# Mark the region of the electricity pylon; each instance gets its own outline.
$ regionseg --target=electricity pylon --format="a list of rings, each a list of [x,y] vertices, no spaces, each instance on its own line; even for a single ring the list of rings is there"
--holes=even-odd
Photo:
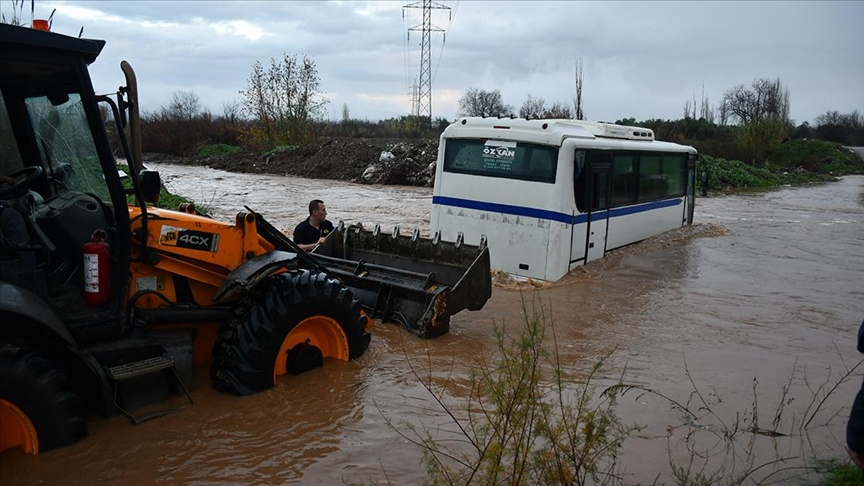
[[[421,56],[418,95],[417,116],[427,116],[431,120],[432,115],[431,102],[431,53],[430,38],[431,32],[444,32],[444,30],[431,24],[431,9],[443,9],[450,10],[450,8],[440,3],[429,0],[421,0],[406,5],[402,8],[423,8],[423,23],[407,29],[410,31],[421,31],[422,35],[421,44]]]

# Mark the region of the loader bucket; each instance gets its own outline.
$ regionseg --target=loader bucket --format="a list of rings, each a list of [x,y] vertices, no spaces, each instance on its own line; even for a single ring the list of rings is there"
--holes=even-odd
[[[442,241],[437,233],[432,239],[420,237],[417,229],[410,235],[401,235],[397,226],[392,234],[382,234],[377,226],[371,231],[358,226],[345,227],[342,223],[327,238],[326,243],[309,253],[302,250],[283,233],[269,223],[259,214],[246,207],[256,217],[258,234],[274,245],[275,250],[296,254],[296,265],[324,272],[340,280],[353,291],[354,295],[371,317],[398,323],[423,338],[437,337],[449,331],[450,316],[464,310],[480,310],[491,296],[492,288],[489,253],[484,237],[477,246],[464,243],[461,232],[456,242]],[[252,265],[251,273],[260,272],[273,263],[264,256],[264,261]],[[242,272],[234,278],[251,283],[250,276]]]
[[[456,242],[442,241],[438,233],[432,239],[420,237],[417,229],[410,235],[401,235],[397,226],[391,235],[383,233],[378,226],[369,231],[359,226],[346,227],[341,223],[324,243],[310,253],[315,259],[354,290],[355,296],[372,316],[399,323],[424,338],[437,337],[449,331],[450,316],[464,310],[480,310],[491,296],[491,278],[488,248],[484,239],[477,245],[466,244],[460,234]]]

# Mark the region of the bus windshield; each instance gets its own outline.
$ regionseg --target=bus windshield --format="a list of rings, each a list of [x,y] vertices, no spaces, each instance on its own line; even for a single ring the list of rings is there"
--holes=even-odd
[[[550,183],[554,183],[557,168],[558,148],[550,146],[521,142],[486,139],[448,139],[444,148],[444,171],[449,172],[494,177],[499,177]]]

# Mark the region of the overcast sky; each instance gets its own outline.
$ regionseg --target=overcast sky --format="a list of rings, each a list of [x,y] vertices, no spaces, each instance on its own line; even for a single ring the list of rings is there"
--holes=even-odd
[[[780,78],[791,94],[791,116],[796,122],[809,121],[828,110],[864,112],[864,1],[770,2],[638,2],[444,1],[449,10],[433,10],[432,23],[447,32],[432,35],[432,116],[453,119],[466,88],[500,89],[505,102],[518,109],[529,94],[547,101],[573,102],[575,58],[582,58],[584,69],[583,103],[588,119],[610,121],[625,117],[681,119],[685,100],[701,97],[703,86],[711,104],[716,104],[728,88],[760,78]],[[245,88],[255,60],[265,65],[286,53],[305,54],[315,60],[327,99],[327,118],[339,120],[345,103],[352,118],[376,120],[410,113],[412,85],[420,74],[420,33],[406,30],[421,23],[421,9],[403,9],[404,2],[54,1],[36,0],[36,17],[46,17],[55,8],[53,31],[76,36],[83,25],[84,37],[106,39],[107,45],[92,69],[97,92],[111,92],[123,83],[119,62],[129,60],[138,75],[142,110],[152,112],[168,104],[174,92],[194,92],[214,115],[222,115],[224,104],[239,100],[238,91]],[[0,11],[9,19],[11,1],[1,0]]]

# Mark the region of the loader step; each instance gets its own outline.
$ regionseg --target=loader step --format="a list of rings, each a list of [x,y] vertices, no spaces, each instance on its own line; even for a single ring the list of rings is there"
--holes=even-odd
[[[122,381],[142,376],[150,373],[169,368],[174,367],[174,358],[167,354],[159,356],[106,368],[109,377],[115,381]]]

